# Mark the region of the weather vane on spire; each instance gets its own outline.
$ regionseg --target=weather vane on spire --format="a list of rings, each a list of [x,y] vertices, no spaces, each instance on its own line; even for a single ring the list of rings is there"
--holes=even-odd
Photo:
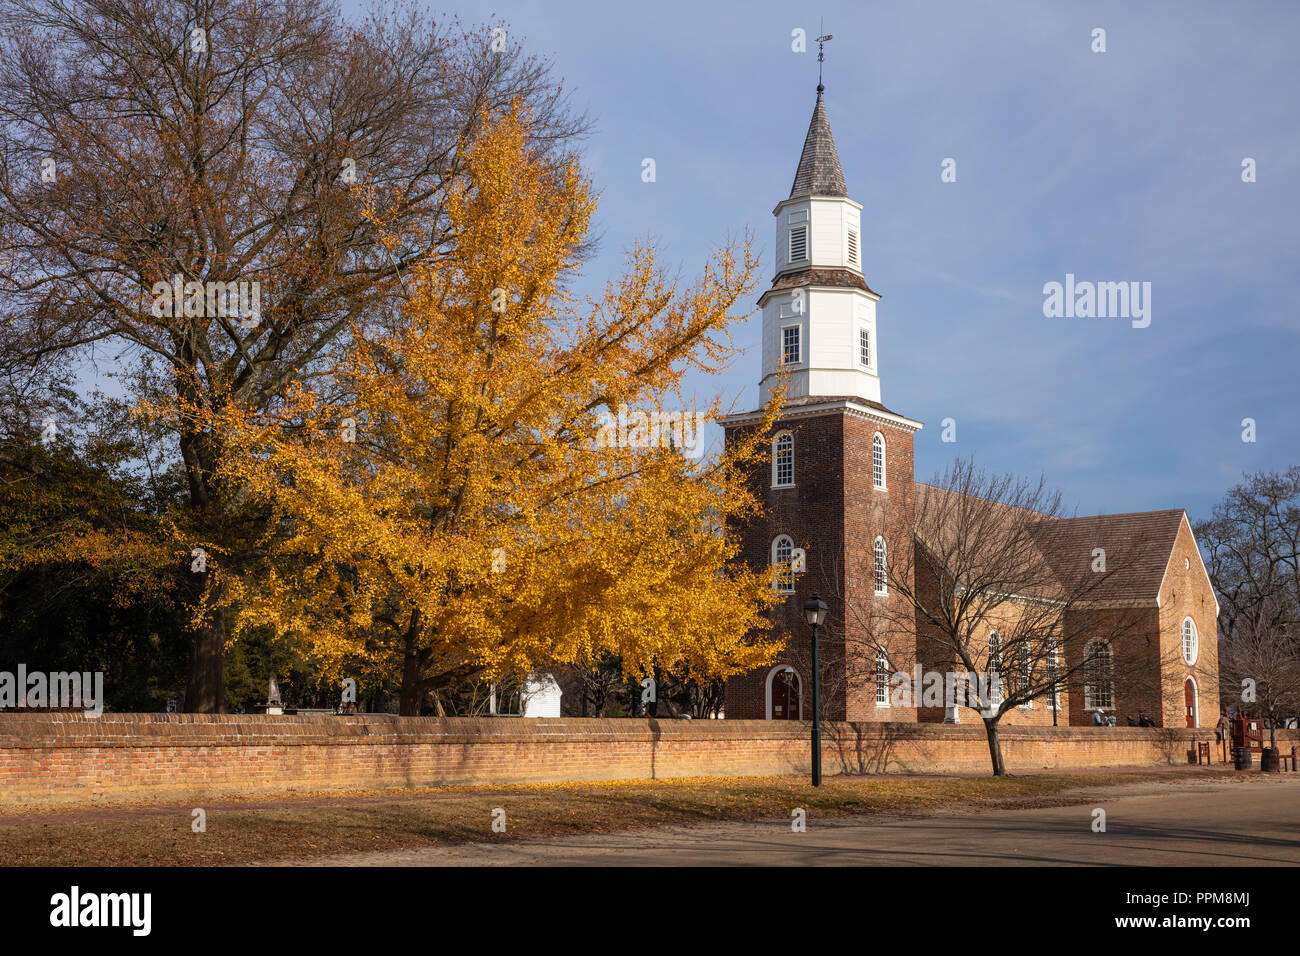
[[[828,34],[818,35],[817,40],[819,47],[818,59],[819,67],[819,81],[817,89],[820,94],[823,91],[822,76],[822,66],[824,59],[824,43],[833,39],[833,36]],[[819,18],[819,32],[824,26],[824,21]]]

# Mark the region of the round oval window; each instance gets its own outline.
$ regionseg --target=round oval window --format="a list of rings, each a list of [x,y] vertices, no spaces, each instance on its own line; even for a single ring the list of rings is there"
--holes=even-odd
[[[1198,651],[1198,640],[1197,631],[1194,623],[1190,617],[1184,620],[1182,628],[1182,651],[1185,662],[1190,665],[1196,662]]]

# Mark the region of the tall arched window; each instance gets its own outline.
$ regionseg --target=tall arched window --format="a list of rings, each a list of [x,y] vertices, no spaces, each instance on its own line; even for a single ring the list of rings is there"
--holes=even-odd
[[[772,444],[773,466],[773,474],[772,481],[773,487],[789,487],[794,485],[794,469],[793,438],[792,433],[787,430],[776,435]]]
[[[1000,705],[1002,701],[1002,683],[1007,679],[1003,673],[1002,660],[1002,644],[1000,635],[998,631],[994,630],[989,633],[988,646],[987,671],[988,672],[990,704],[995,707]],[[996,675],[998,683],[993,682]]]
[[[875,672],[875,702],[877,707],[886,707],[890,705],[890,678],[891,674],[888,656],[884,648],[878,648],[876,653]]]
[[[1114,709],[1113,661],[1113,654],[1109,644],[1102,642],[1092,642],[1085,647],[1086,679],[1084,690],[1084,706],[1086,710]]]
[[[1060,673],[1059,654],[1059,644],[1055,639],[1051,639],[1048,644],[1046,655],[1047,677],[1052,687],[1052,706],[1059,708],[1060,704],[1060,690],[1057,681]]]
[[[792,567],[793,547],[793,539],[787,535],[780,535],[772,543],[772,564],[777,570],[774,586],[780,593],[794,593],[794,575]]]
[[[876,537],[874,545],[874,586],[876,594],[887,594],[887,560],[886,545],[883,537]]]
[[[1189,665],[1195,664],[1198,656],[1199,645],[1197,629],[1193,620],[1188,616],[1182,623],[1182,651],[1185,662]]]
[[[1022,637],[1018,647],[1018,656],[1019,660],[1018,689],[1033,691],[1035,681],[1034,664],[1031,648],[1027,640]],[[1035,701],[1031,698],[1021,703],[1021,708],[1032,709]]]
[[[875,489],[884,490],[886,481],[885,458],[885,441],[882,434],[878,432],[873,436],[873,484]]]

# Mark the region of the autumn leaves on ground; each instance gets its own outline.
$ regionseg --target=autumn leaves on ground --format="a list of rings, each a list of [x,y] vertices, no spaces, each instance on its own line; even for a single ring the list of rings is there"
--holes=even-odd
[[[1199,781],[1242,781],[1223,770],[1173,768],[1165,770],[1000,777],[830,777],[816,790],[802,777],[709,778],[476,788],[438,788],[277,798],[275,802],[222,800],[151,806],[64,809],[23,813],[0,811],[0,852],[8,865],[216,865],[313,859],[333,854],[437,845],[483,843],[725,821],[759,821],[786,828],[793,808],[804,808],[811,822],[820,817],[855,815],[863,817],[1069,805],[1085,801],[1084,793],[1121,785],[1154,782],[1172,786]],[[205,832],[193,831],[194,808],[205,810]],[[505,832],[492,831],[493,812],[505,810]]]

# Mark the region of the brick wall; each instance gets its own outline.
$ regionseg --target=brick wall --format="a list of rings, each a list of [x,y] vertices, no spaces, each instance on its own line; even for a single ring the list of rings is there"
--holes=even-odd
[[[801,607],[816,590],[832,608],[818,638],[824,715],[831,719],[861,721],[907,721],[916,719],[916,709],[877,707],[873,674],[875,655],[870,623],[897,617],[905,602],[899,595],[875,596],[873,578],[874,542],[878,534],[890,542],[909,541],[913,518],[913,436],[910,430],[839,410],[817,414],[788,416],[777,421],[770,434],[791,431],[794,441],[794,485],[773,488],[770,458],[759,463],[750,477],[751,490],[762,504],[764,516],[730,529],[739,538],[744,561],[756,570],[769,567],[774,537],[784,533],[807,552],[807,572],[799,577],[794,591],[772,614],[778,633],[789,636],[787,647],[779,659],[757,671],[728,680],[725,711],[729,718],[762,719],[767,716],[768,679],[774,667],[794,667],[804,692],[802,716],[811,716],[811,640]],[[909,669],[915,656],[915,634],[910,632],[891,635],[888,650],[900,669]],[[873,438],[878,431],[886,441],[885,489],[873,488]],[[729,442],[749,432],[749,425],[728,428]]]
[[[811,716],[811,635],[802,615],[802,605],[816,589],[828,596],[841,592],[839,558],[844,551],[843,492],[844,416],[838,413],[778,421],[770,434],[790,430],[794,440],[794,486],[773,488],[770,457],[765,457],[749,476],[749,487],[763,508],[764,516],[729,529],[740,541],[742,558],[751,568],[762,569],[770,566],[772,543],[778,534],[790,535],[795,546],[806,550],[810,572],[799,576],[793,593],[771,612],[776,634],[787,637],[787,649],[771,664],[753,672],[727,680],[725,712],[729,718],[758,719],[766,718],[768,678],[773,668],[790,666],[798,673],[803,716]],[[819,633],[819,657],[822,674],[843,673],[843,647],[837,609]],[[822,689],[823,713],[836,719],[845,716],[844,681],[826,681]],[[735,441],[752,430],[750,425],[728,429],[727,441]]]
[[[1165,575],[1160,596],[1160,659],[1162,679],[1161,706],[1165,726],[1186,726],[1184,685],[1189,676],[1194,681],[1196,710],[1200,726],[1213,725],[1218,721],[1220,706],[1217,627],[1215,597],[1190,527],[1183,519]],[[1182,655],[1182,625],[1187,616],[1194,621],[1198,637],[1198,652],[1193,665],[1188,665]],[[1236,702],[1237,693],[1228,695],[1228,702]]]
[[[145,800],[370,788],[805,773],[809,765],[807,724],[779,721],[701,721],[634,719],[405,718],[384,716],[330,717],[126,714],[89,719],[75,714],[0,714],[0,803],[49,805],[124,799]],[[828,726],[824,746],[824,772],[989,772],[987,747],[982,727],[863,722]],[[1211,731],[1122,728],[1003,728],[1004,759],[1011,771],[1184,763],[1193,739],[1214,739]],[[1300,736],[1289,730],[1278,737],[1288,749]]]

